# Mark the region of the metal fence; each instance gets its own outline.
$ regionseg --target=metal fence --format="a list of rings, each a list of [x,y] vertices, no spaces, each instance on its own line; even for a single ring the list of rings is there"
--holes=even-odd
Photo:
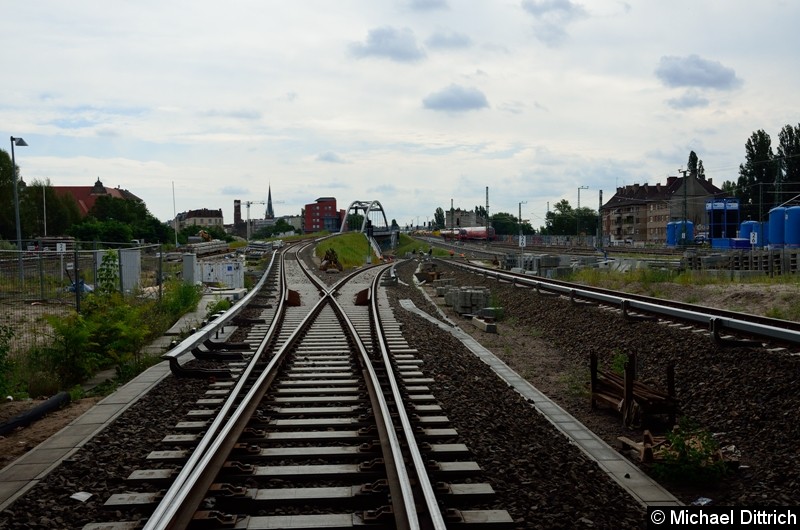
[[[14,330],[10,353],[12,357],[31,348],[51,344],[52,334],[45,316],[67,316],[81,309],[81,301],[98,286],[104,256],[110,253],[116,256],[118,289],[127,298],[147,296],[160,299],[164,280],[180,274],[182,267],[181,261],[167,260],[159,244],[139,246],[70,242],[55,247],[24,251],[0,251],[0,325],[9,326]]]

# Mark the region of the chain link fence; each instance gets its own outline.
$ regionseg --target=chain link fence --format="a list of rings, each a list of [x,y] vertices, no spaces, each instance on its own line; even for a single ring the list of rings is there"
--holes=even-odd
[[[161,299],[163,283],[166,279],[180,275],[182,268],[179,254],[168,260],[160,245],[144,245],[138,246],[66,241],[25,251],[0,251],[0,326],[9,326],[13,331],[9,354],[13,357],[33,348],[49,345],[52,340],[52,333],[45,316],[67,316],[81,310],[81,301],[94,290],[98,283],[104,256],[114,254],[118,268],[118,288],[125,298],[146,297]]]

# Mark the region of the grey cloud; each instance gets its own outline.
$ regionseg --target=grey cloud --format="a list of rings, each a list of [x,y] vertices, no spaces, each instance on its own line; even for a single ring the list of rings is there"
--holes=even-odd
[[[585,9],[580,5],[567,0],[523,0],[521,7],[535,18],[534,29],[536,38],[551,47],[557,46],[565,40],[567,35],[565,28],[572,21],[582,18],[586,15]]]
[[[317,161],[331,163],[346,163],[346,161],[334,152],[329,151],[324,153],[319,154],[316,158]]]
[[[261,118],[261,113],[249,110],[223,110],[211,109],[202,113],[204,116],[213,117],[221,117],[248,120],[257,120]]]
[[[522,7],[527,11],[536,17],[557,16],[560,18],[568,20],[583,15],[584,11],[583,7],[568,0],[523,0]]]
[[[655,72],[656,76],[668,87],[690,87],[713,88],[723,90],[728,90],[738,87],[742,82],[737,78],[734,69],[723,66],[720,62],[704,59],[694,54],[687,57],[664,56],[660,59],[659,64]]]
[[[249,190],[245,188],[233,186],[226,186],[221,189],[221,192],[223,195],[242,196],[249,194]]]
[[[383,27],[370,30],[367,37],[366,43],[354,43],[351,47],[352,53],[357,57],[382,57],[401,62],[411,62],[419,60],[425,57],[425,53],[418,45],[412,31],[406,28],[400,29],[389,27]]]
[[[410,0],[407,5],[413,10],[422,11],[426,11],[440,9],[448,9],[449,7],[445,0]]]
[[[453,32],[448,32],[438,31],[433,34],[425,41],[426,45],[432,48],[445,48],[449,49],[470,47],[472,44],[470,37],[464,34]]]
[[[474,88],[464,87],[453,84],[443,89],[429,95],[423,99],[423,104],[425,108],[439,111],[467,111],[485,108],[489,106],[486,96],[479,90]]]
[[[699,107],[705,107],[709,105],[709,100],[701,95],[700,93],[695,90],[689,90],[678,98],[673,98],[668,100],[667,103],[670,107],[677,109],[685,109]]]
[[[566,39],[567,35],[566,31],[561,27],[555,24],[548,22],[541,22],[536,25],[534,29],[535,29],[536,38],[545,44],[551,47],[556,47],[563,43]]]
[[[510,102],[506,102],[499,105],[499,110],[513,114],[522,114],[526,106],[523,102],[517,101],[512,101]]]

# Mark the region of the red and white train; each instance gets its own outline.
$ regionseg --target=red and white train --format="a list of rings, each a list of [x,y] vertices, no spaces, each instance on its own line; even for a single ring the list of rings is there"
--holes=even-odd
[[[473,241],[491,241],[495,239],[495,231],[493,227],[463,227],[465,228],[447,229],[440,230],[440,235],[446,240]]]

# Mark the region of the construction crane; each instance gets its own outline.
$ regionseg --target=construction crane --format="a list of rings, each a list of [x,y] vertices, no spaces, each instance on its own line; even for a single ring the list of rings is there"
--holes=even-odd
[[[249,242],[250,238],[251,232],[250,209],[251,204],[259,204],[263,205],[266,204],[266,201],[245,201],[245,203],[247,210],[246,238]]]

